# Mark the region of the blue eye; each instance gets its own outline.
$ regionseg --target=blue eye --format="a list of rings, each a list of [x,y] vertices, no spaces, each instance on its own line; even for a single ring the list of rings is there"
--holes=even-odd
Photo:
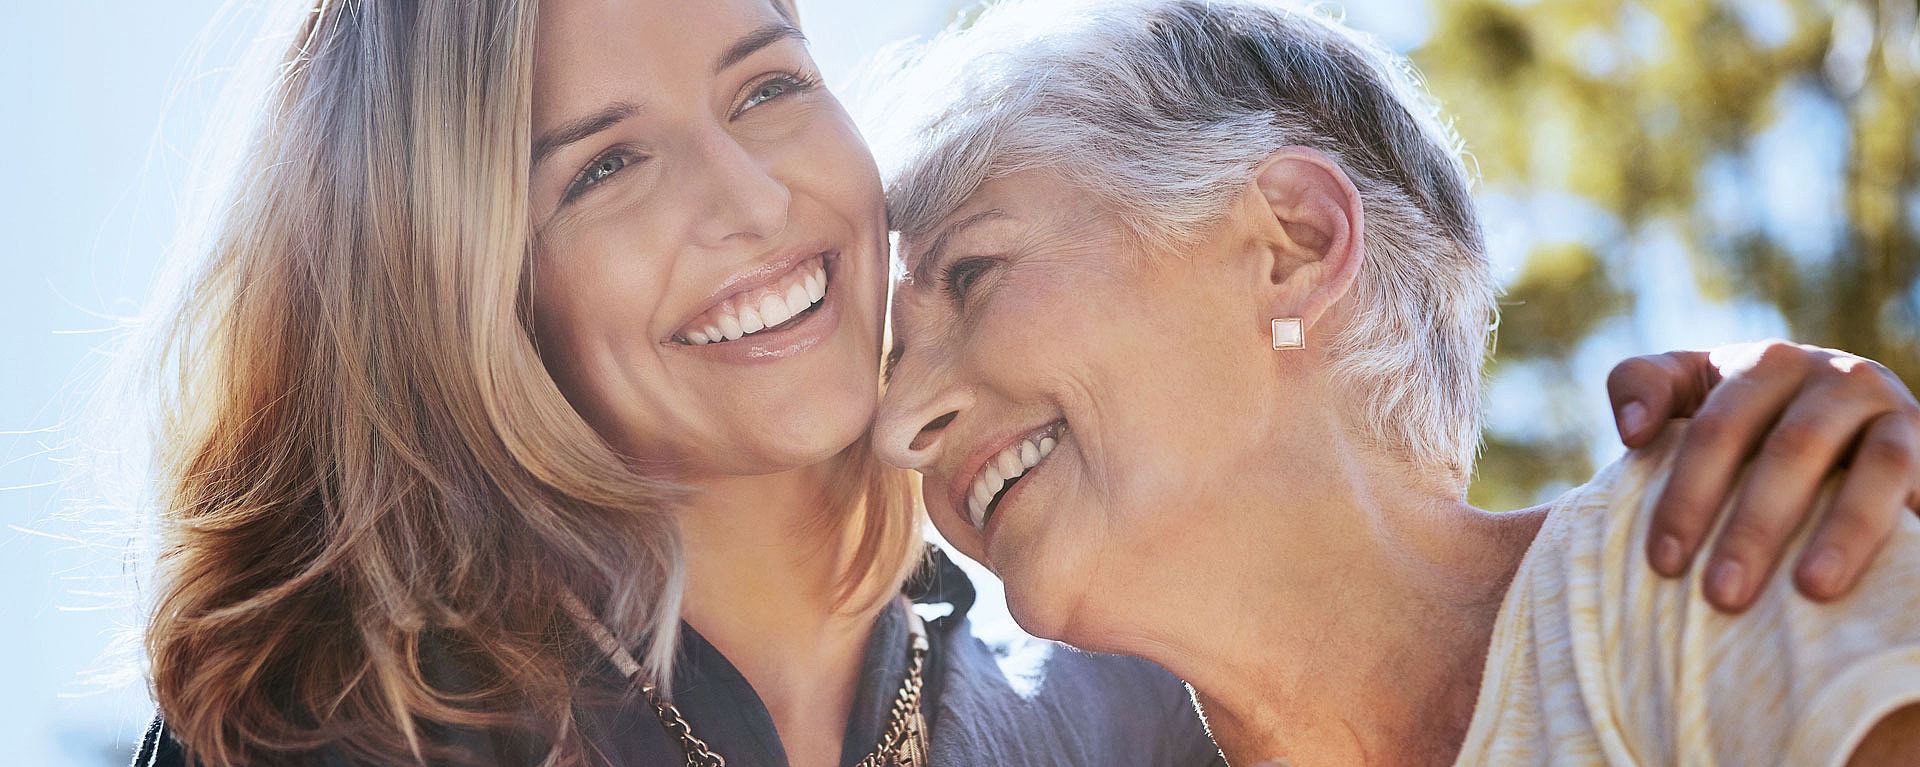
[[[757,106],[789,94],[811,90],[817,85],[817,81],[807,76],[788,73],[783,73],[764,81],[750,92],[735,111],[735,117]]]
[[[788,92],[788,84],[778,81],[771,81],[763,85],[747,98],[742,107],[742,111],[775,98]]]
[[[626,167],[627,161],[625,157],[617,155],[610,155],[602,158],[585,170],[580,181],[588,185],[601,182]]]
[[[596,159],[579,173],[564,195],[563,202],[570,200],[588,189],[605,181],[626,168],[632,161],[626,153],[617,151],[604,154]]]

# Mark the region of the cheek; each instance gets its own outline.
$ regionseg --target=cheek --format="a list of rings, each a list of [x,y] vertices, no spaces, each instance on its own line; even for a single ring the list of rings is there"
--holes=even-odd
[[[562,355],[579,352],[588,344],[648,345],[653,311],[661,299],[661,287],[669,279],[659,259],[612,244],[625,240],[629,233],[602,225],[594,231],[556,231],[551,238],[560,242],[540,248],[530,274],[535,331],[544,358],[552,351]]]
[[[1089,385],[1101,416],[1113,424],[1109,445],[1128,466],[1114,467],[1156,502],[1174,502],[1184,489],[1216,480],[1222,457],[1237,454],[1255,441],[1275,392],[1272,352],[1235,312],[1243,305],[1233,284],[1218,277],[1217,271],[1182,262],[1142,268],[1122,291],[1133,299],[1133,312],[1115,313],[1119,321],[1097,331],[1103,338],[1098,379]]]
[[[666,276],[657,273],[656,261],[639,254],[603,246],[601,241],[617,238],[577,231],[565,233],[565,245],[548,244],[537,253],[530,277],[534,340],[543,364],[573,408],[609,442],[631,452],[637,443],[631,437],[634,433],[660,431],[659,414],[670,412],[659,398],[669,393],[657,385],[664,374],[650,330]]]
[[[796,197],[807,198],[795,203],[794,217],[823,214],[847,228],[849,252],[845,252],[838,278],[845,289],[850,317],[870,334],[876,347],[883,322],[890,251],[888,244],[884,202],[877,170],[864,144],[849,122],[828,115],[814,121],[805,129],[783,139],[780,147],[786,156],[782,162],[788,182]],[[808,223],[797,219],[791,223],[805,227]]]
[[[570,397],[586,385],[599,350],[603,330],[595,326],[608,318],[606,310],[618,311],[618,307],[601,306],[602,298],[590,289],[595,281],[583,278],[582,271],[547,264],[534,271],[532,291],[534,338],[542,359]]]
[[[1167,286],[1142,288],[1082,275],[1050,282],[1076,288],[995,295],[996,318],[978,364],[998,372],[998,382],[1015,402],[1040,401],[1068,420],[1073,435],[1055,473],[1048,517],[1035,522],[1027,550],[1007,552],[1006,561],[1020,560],[1047,573],[1024,579],[1036,605],[1059,597],[1068,584],[1094,584],[1074,578],[1082,570],[1116,565],[1132,552],[1153,550],[1153,542],[1181,525],[1180,510],[1211,487],[1231,484],[1219,475],[1228,462],[1214,460],[1247,439],[1259,408],[1239,401],[1258,396],[1249,390],[1256,373],[1207,311],[1191,311],[1183,301],[1203,299],[1168,292]],[[1168,299],[1144,300],[1155,288]]]
[[[782,162],[791,185],[807,187],[835,213],[872,224],[876,222],[884,233],[884,205],[878,171],[869,151],[849,119],[836,105],[821,105],[818,112],[799,129],[771,141],[783,156]]]

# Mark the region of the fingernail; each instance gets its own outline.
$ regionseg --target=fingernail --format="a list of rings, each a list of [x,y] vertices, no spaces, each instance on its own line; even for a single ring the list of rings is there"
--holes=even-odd
[[[1709,595],[1718,605],[1733,605],[1739,603],[1745,592],[1744,575],[1744,568],[1738,561],[1726,560],[1716,564],[1708,576],[1707,587]]]
[[[1655,567],[1665,573],[1675,574],[1685,571],[1685,552],[1678,538],[1671,534],[1660,534],[1656,539],[1652,553],[1653,560]]]
[[[1808,560],[1802,571],[1811,585],[1824,596],[1832,596],[1839,590],[1843,567],[1843,561],[1839,553],[1831,547],[1823,547]]]
[[[1623,405],[1620,412],[1620,418],[1623,434],[1637,434],[1646,424],[1648,417],[1646,405],[1637,400],[1632,400]]]

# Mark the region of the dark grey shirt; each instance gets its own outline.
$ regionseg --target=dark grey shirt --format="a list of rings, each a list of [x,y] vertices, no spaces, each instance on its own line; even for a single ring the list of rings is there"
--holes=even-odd
[[[1028,638],[983,641],[967,616],[977,596],[967,576],[938,550],[929,549],[929,562],[905,589],[927,620],[930,645],[923,702],[933,766],[1011,765],[1113,767],[1201,767],[1224,764],[1195,714],[1184,685],[1160,667],[1139,659],[1082,652],[1057,643]],[[787,767],[788,762],[768,710],[748,682],[724,656],[690,627],[683,626],[683,643],[674,673],[673,702],[696,734],[733,767]],[[907,624],[903,611],[889,608],[875,621],[843,743],[841,763],[851,766],[873,749],[907,669]],[[620,704],[581,708],[583,732],[612,766],[627,767],[685,764],[680,742],[667,733],[644,698]],[[134,761],[137,767],[184,764],[158,721]],[[610,664],[601,671],[610,688],[620,681]],[[322,757],[319,764],[344,765],[345,760]]]

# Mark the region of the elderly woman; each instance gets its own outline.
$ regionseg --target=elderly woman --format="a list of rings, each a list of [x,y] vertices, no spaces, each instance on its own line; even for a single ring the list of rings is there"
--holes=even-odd
[[[889,193],[906,269],[895,304],[896,349],[875,440],[883,459],[922,471],[928,513],[950,541],[1005,579],[1010,610],[1027,630],[1087,648],[1149,657],[1189,681],[1230,763],[1277,759],[1313,764],[1908,764],[1920,746],[1920,610],[1907,609],[1920,585],[1920,524],[1904,517],[1852,596],[1822,605],[1733,562],[1678,581],[1657,578],[1636,554],[1669,473],[1679,425],[1560,499],[1538,509],[1496,514],[1463,503],[1479,428],[1480,373],[1497,291],[1459,155],[1400,61],[1323,17],[1237,0],[1111,5],[1039,23],[1022,8],[1002,9],[935,47],[901,80],[918,98],[943,94]],[[1873,422],[1853,472],[1891,477],[1912,504],[1911,467],[1874,463],[1878,447],[1913,443],[1917,418],[1907,407]],[[1736,619],[1706,608],[1707,594],[1734,602],[1758,595],[1758,610]],[[1816,573],[1827,566],[1822,541],[1792,543]],[[969,62],[957,82],[928,81],[950,65]],[[1820,491],[1849,501],[1858,477]]]

